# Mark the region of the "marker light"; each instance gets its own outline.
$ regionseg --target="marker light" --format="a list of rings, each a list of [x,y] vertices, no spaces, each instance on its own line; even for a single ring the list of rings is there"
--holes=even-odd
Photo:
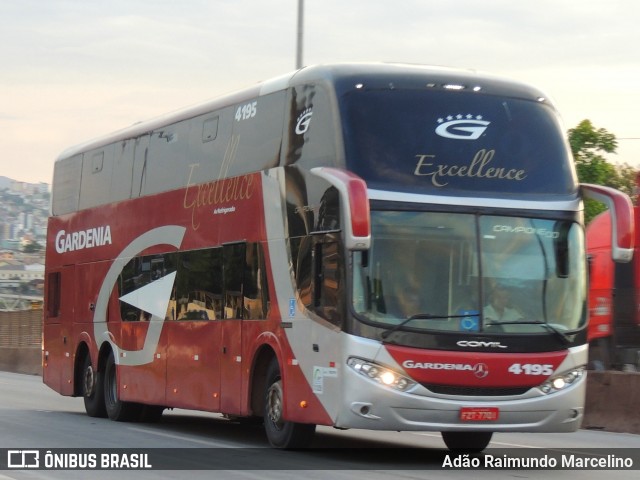
[[[407,391],[417,384],[415,382],[399,373],[375,363],[351,356],[347,361],[347,365],[360,374],[381,384],[399,391]]]
[[[562,390],[579,381],[584,376],[585,368],[586,367],[582,366],[567,372],[551,377],[541,385],[538,387],[543,393],[548,394],[554,393]]]

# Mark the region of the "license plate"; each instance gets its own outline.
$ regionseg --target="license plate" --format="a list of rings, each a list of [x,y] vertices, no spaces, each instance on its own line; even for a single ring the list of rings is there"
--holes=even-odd
[[[462,407],[460,410],[460,417],[459,417],[461,421],[494,421],[498,420],[499,416],[499,408],[495,407]]]

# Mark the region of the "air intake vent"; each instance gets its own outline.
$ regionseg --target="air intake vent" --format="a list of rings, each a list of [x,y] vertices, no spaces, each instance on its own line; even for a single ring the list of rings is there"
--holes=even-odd
[[[463,396],[515,396],[525,394],[531,387],[467,387],[457,386],[439,385],[423,384],[424,387],[434,393],[446,395]]]

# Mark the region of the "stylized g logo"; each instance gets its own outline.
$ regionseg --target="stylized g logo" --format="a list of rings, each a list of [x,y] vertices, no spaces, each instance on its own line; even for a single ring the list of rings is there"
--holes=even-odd
[[[448,121],[440,124],[435,131],[440,136],[447,138],[463,140],[477,140],[486,130],[490,122],[484,120],[463,118]]]
[[[311,119],[313,113],[310,109],[306,109],[298,118],[297,123],[295,129],[295,133],[299,135],[306,133],[309,128]]]
[[[150,230],[136,238],[122,251],[114,261],[104,278],[96,301],[93,321],[94,325],[94,338],[98,346],[104,339],[112,345],[116,363],[124,365],[133,366],[146,364],[152,361],[158,344],[164,321],[163,317],[152,315],[143,348],[135,351],[127,351],[120,348],[115,342],[106,325],[106,319],[108,302],[117,279],[125,266],[131,259],[147,248],[158,245],[169,245],[180,248],[186,230],[183,226],[169,225]],[[123,357],[120,353],[127,353]]]

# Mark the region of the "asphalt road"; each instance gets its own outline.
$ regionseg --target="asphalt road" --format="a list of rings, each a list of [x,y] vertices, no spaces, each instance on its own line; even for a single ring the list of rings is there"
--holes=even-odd
[[[145,459],[140,455],[150,452],[147,462],[155,467],[166,466],[167,470],[143,469],[89,471],[72,469],[54,470],[0,469],[0,479],[95,479],[126,479],[195,478],[234,479],[313,479],[317,478],[346,479],[469,479],[470,474],[475,479],[562,479],[573,480],[602,479],[605,475],[607,480],[638,478],[640,463],[640,436],[583,430],[572,434],[496,434],[486,454],[474,459],[483,466],[488,454],[499,460],[536,455],[561,459],[586,452],[603,458],[612,453],[625,458],[630,454],[635,462],[635,470],[586,470],[473,468],[453,469],[445,464],[455,460],[445,448],[439,433],[379,432],[354,430],[342,431],[319,426],[312,449],[302,451],[281,451],[270,449],[261,426],[242,425],[213,414],[178,410],[165,412],[161,421],[154,424],[114,422],[85,416],[82,399],[62,397],[41,383],[41,377],[0,372],[0,455],[9,455],[9,450],[39,450],[41,462],[47,450],[56,455],[57,462],[73,462],[69,454],[84,453],[84,461],[91,460],[90,454],[100,464],[102,454],[127,453],[129,457],[116,456],[114,462],[129,462],[130,466]],[[81,463],[83,457],[74,457]]]

